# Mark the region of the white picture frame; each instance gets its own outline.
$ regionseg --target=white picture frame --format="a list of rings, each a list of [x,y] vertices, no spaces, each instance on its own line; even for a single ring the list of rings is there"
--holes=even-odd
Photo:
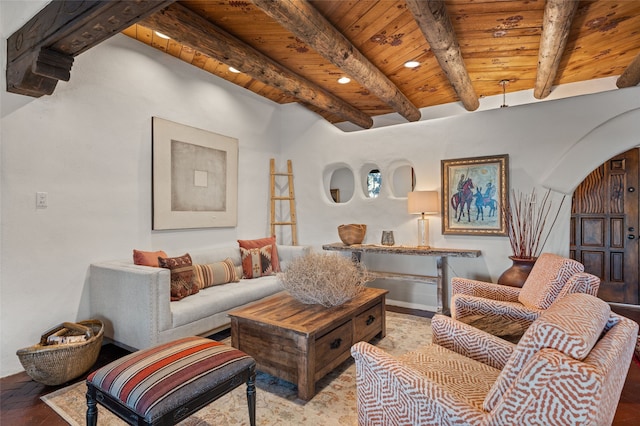
[[[226,227],[237,227],[238,143],[238,139],[180,124],[156,117],[152,117],[152,202],[153,206],[152,229],[157,230]]]

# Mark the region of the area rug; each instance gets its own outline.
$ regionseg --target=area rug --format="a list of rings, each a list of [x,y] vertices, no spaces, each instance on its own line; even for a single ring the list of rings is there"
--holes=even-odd
[[[256,421],[259,426],[276,425],[357,425],[355,364],[351,357],[317,384],[317,394],[309,401],[304,401],[297,398],[297,389],[295,385],[259,371],[256,379],[257,395]],[[386,338],[374,339],[371,343],[394,355],[399,355],[431,342],[431,328],[429,319],[391,312],[387,312],[387,323]],[[224,425],[249,425],[245,386],[241,386],[214,402],[179,424],[185,426]],[[85,425],[86,401],[85,397],[86,385],[81,382],[43,396],[42,400],[70,424],[76,426]],[[127,424],[99,405],[98,426],[114,426]],[[230,338],[222,341],[230,344]]]

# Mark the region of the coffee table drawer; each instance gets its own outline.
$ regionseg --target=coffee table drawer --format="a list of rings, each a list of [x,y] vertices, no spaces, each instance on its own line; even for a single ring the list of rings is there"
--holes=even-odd
[[[326,334],[316,340],[315,351],[316,349],[316,371],[318,371],[336,359],[345,352],[349,351],[353,340],[351,320]]]
[[[356,316],[355,320],[355,336],[354,343],[361,341],[368,341],[382,330],[383,314],[381,304],[378,304]]]

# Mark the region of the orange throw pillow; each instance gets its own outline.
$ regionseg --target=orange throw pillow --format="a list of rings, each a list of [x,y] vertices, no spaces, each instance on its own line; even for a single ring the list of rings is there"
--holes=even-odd
[[[238,240],[240,248],[247,249],[261,248],[271,244],[272,247],[271,258],[272,268],[273,272],[281,272],[277,250],[276,243],[276,237],[275,236],[271,237],[252,240]]]
[[[154,267],[159,267],[158,257],[162,257],[166,258],[167,254],[163,251],[157,251],[153,252],[147,251],[142,251],[134,249],[133,252],[133,260],[135,265],[149,266]]]

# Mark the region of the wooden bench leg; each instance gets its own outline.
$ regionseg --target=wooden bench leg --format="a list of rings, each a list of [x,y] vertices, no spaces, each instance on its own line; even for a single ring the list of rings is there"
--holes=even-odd
[[[98,414],[96,398],[96,391],[94,387],[90,385],[87,386],[87,391],[86,395],[87,403],[86,422],[87,426],[97,426],[97,418]]]
[[[251,426],[256,426],[256,395],[255,380],[256,374],[254,369],[252,368],[250,372],[249,378],[247,382],[247,398],[249,414],[250,422]]]

